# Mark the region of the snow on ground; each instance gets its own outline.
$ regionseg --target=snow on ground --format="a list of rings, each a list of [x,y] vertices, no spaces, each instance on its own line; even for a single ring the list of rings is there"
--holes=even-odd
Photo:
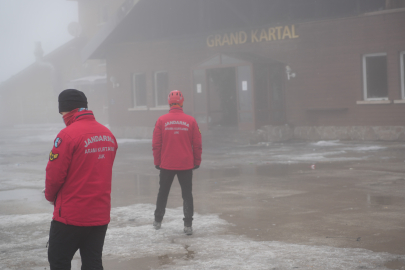
[[[334,140],[332,141],[320,141],[312,143],[301,142],[279,143],[270,143],[255,145],[246,145],[223,150],[224,154],[224,158],[223,163],[235,165],[241,163],[249,163],[258,165],[268,163],[309,163],[313,164],[319,162],[330,162],[367,160],[372,156],[374,151],[385,150],[387,146],[377,145],[371,143],[343,142]],[[209,160],[205,160],[203,165],[214,165]]]
[[[104,259],[115,259],[126,260],[145,257],[170,256],[173,262],[157,269],[294,269],[385,269],[384,263],[397,259],[405,259],[405,256],[374,252],[365,249],[339,248],[324,246],[313,246],[301,245],[272,241],[256,241],[244,236],[228,234],[227,229],[231,224],[220,218],[217,214],[201,215],[195,214],[194,236],[187,236],[182,233],[182,208],[168,209],[161,230],[155,231],[152,226],[154,205],[148,204],[137,204],[112,209],[112,219],[107,232],[104,249]],[[0,269],[42,269],[47,266],[47,251],[46,247],[51,217],[49,213],[24,215],[0,215],[0,235],[3,240],[0,244]],[[186,258],[185,254],[193,255]],[[80,265],[77,261],[73,265]]]
[[[290,269],[294,268],[305,269],[384,269],[384,263],[398,258],[405,260],[404,256],[373,252],[365,249],[339,248],[324,246],[309,246],[270,241],[256,241],[245,236],[230,234],[228,228],[233,225],[220,218],[217,214],[195,215],[194,236],[185,236],[182,232],[182,208],[167,209],[167,213],[161,230],[155,231],[152,226],[154,205],[148,204],[137,204],[112,209],[112,218],[106,238],[104,252],[105,259],[116,259],[125,260],[168,255],[171,260],[171,264],[162,265],[159,269]],[[14,201],[34,205],[46,204],[41,191],[44,185],[45,168],[49,151],[57,134],[63,126],[52,126],[19,127],[14,130],[2,130],[0,138],[0,203],[10,204]],[[244,164],[281,163],[306,163],[366,159],[372,157],[374,151],[384,150],[385,146],[368,143],[352,143],[337,141],[321,141],[314,143],[301,143],[269,144],[256,146],[234,147],[219,149],[208,149],[212,154],[218,151],[222,156],[220,166]],[[40,207],[37,214],[11,215],[0,215],[0,269],[43,269],[48,266],[46,245],[48,237],[52,212]],[[151,140],[119,139],[118,144],[136,144],[151,143]],[[77,256],[71,269],[78,269],[79,262]],[[209,160],[204,160],[204,166],[208,167],[214,164]]]
[[[336,146],[341,145],[340,141],[338,140],[332,140],[328,141],[320,141],[312,143],[311,144],[311,145],[318,146]]]

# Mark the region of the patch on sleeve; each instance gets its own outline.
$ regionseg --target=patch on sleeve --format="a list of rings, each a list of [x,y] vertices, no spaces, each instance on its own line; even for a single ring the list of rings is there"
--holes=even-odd
[[[53,155],[52,150],[49,155],[49,160],[52,161],[58,158],[59,154],[54,154]]]
[[[55,139],[54,145],[56,149],[57,148],[61,145],[62,141],[62,139],[58,137]]]
[[[199,129],[200,134],[201,134],[201,130]]]

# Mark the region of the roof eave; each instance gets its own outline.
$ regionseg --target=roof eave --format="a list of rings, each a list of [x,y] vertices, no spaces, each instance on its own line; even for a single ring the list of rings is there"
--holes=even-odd
[[[109,37],[118,26],[125,18],[134,8],[141,0],[126,0],[120,7],[117,11],[114,17],[105,24],[94,36],[84,47],[81,52],[81,58],[83,62],[90,59],[104,58],[105,53],[104,48],[107,42]]]

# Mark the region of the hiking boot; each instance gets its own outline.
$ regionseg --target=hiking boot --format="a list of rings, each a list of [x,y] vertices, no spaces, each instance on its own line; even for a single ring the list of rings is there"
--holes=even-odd
[[[155,230],[159,230],[161,227],[161,222],[154,221],[153,224],[153,228],[154,226]]]
[[[191,226],[190,227],[186,227],[185,225],[184,229],[184,233],[187,235],[192,235],[193,234],[193,230]]]

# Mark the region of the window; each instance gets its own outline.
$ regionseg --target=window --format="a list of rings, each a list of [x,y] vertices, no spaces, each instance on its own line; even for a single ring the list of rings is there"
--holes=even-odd
[[[154,77],[155,97],[155,106],[157,107],[162,106],[166,106],[168,105],[167,100],[169,92],[168,83],[168,73],[165,71],[159,71],[161,72],[156,72]]]
[[[363,82],[364,100],[388,100],[388,93],[387,70],[387,53],[380,53],[378,54],[369,54],[363,56]]]
[[[144,73],[138,73],[132,75],[132,93],[133,107],[136,108],[146,108],[147,104],[147,94],[146,81],[146,77]]]
[[[401,73],[401,81],[402,95],[402,99],[405,99],[405,51],[404,51],[400,53]]]

